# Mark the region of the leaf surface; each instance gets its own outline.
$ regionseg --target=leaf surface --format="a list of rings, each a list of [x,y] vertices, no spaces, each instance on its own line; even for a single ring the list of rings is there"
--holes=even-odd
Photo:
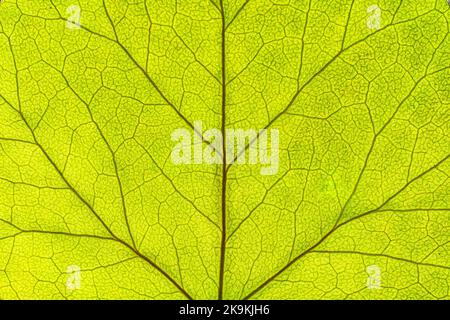
[[[0,4],[0,245],[0,299],[450,299],[450,8],[445,0],[380,0],[375,4],[380,11],[380,24],[372,28],[372,1],[268,0],[145,0],[141,1],[81,0],[76,3],[64,0],[7,0]],[[202,121],[203,129],[280,130],[279,170],[273,175],[261,175],[262,165],[230,163],[177,165],[170,159],[174,144],[170,134],[183,127],[194,135],[203,135],[194,129],[196,121]],[[379,270],[380,286],[374,290],[367,283],[373,266]],[[74,269],[79,268],[79,287],[68,285]],[[73,22],[73,10],[79,10],[79,24]],[[204,148],[212,142],[202,136]]]

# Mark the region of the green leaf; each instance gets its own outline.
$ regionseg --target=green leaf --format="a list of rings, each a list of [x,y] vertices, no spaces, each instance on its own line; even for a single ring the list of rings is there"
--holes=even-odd
[[[0,236],[0,299],[450,299],[450,10],[446,0],[352,0],[332,1],[310,0],[77,0],[4,0],[0,5]],[[210,164],[206,163],[176,164],[170,159],[175,143],[170,136],[178,129],[187,129],[204,149],[214,143],[202,135],[206,130],[219,129],[223,134],[232,129],[279,130],[279,166],[276,174],[262,175],[263,164],[240,163]],[[261,135],[242,150],[243,154],[262,139]],[[195,121],[202,121],[203,131],[195,130]]]

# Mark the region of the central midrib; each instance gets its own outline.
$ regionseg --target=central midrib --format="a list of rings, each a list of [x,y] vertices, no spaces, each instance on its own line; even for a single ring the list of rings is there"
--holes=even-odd
[[[222,118],[221,128],[222,138],[222,181],[221,204],[221,235],[220,258],[219,280],[218,295],[219,300],[223,300],[224,273],[226,242],[227,231],[226,224],[227,223],[226,216],[226,202],[227,180],[227,169],[226,136],[225,132],[226,128],[226,63],[225,51],[226,47],[225,37],[226,29],[224,9],[223,4],[223,0],[220,0],[220,8],[222,24],[221,45],[221,61],[222,83],[222,100],[221,104]]]

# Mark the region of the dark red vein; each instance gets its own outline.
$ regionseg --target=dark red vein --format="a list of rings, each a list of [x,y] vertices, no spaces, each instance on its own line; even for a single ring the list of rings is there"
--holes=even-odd
[[[226,50],[226,29],[224,9],[223,4],[223,0],[220,0],[220,7],[222,23],[222,46],[221,50],[222,78],[222,122],[221,126],[222,138],[222,181],[221,204],[221,222],[222,226],[221,233],[220,260],[219,278],[218,297],[219,301],[223,299],[224,275],[226,248],[227,231],[226,206],[227,175],[227,162],[226,145],[227,143],[225,130],[226,128],[226,56],[225,58]]]

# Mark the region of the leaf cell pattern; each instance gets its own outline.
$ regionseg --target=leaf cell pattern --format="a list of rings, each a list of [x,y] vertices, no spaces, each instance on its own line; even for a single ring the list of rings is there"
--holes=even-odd
[[[0,238],[0,299],[450,299],[450,8],[446,0],[76,0],[4,0],[0,5]],[[196,120],[201,120],[206,129],[277,129],[280,133],[280,171],[274,176],[261,176],[260,165],[230,164],[216,165],[174,165],[170,157],[173,146],[170,133],[181,127],[192,131]],[[369,266],[380,268],[381,284],[376,290],[367,286]],[[78,287],[67,286],[70,266],[79,266],[81,279]],[[379,24],[368,23],[374,4],[381,12]],[[79,21],[74,21],[73,10],[79,8]]]

